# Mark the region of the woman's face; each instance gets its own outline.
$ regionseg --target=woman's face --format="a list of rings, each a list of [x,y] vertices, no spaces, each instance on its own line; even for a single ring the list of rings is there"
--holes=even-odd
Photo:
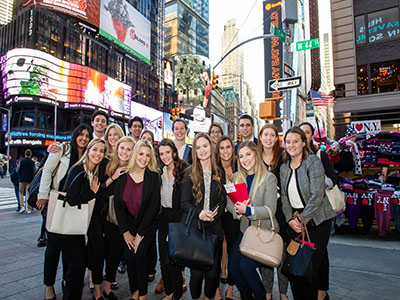
[[[211,156],[211,147],[210,143],[207,138],[199,137],[201,138],[197,139],[195,147],[196,151],[196,155],[197,157],[200,161],[209,159]]]
[[[99,143],[94,144],[88,152],[88,159],[90,163],[94,165],[98,165],[102,160],[104,156],[105,146],[106,145],[102,142],[97,142]]]
[[[159,156],[161,160],[161,161],[164,165],[169,166],[172,162],[173,164],[173,151],[171,147],[166,145],[167,146],[160,146],[159,149]]]
[[[271,149],[274,147],[275,143],[277,143],[279,138],[276,134],[275,130],[274,130],[271,128],[267,128],[263,130],[261,137],[261,142],[263,147],[267,149]]]
[[[222,133],[218,126],[213,126],[210,131],[210,136],[213,143],[214,144],[216,144],[221,136],[222,136]]]
[[[221,160],[226,161],[228,161],[232,159],[233,153],[233,148],[231,143],[229,140],[225,140],[221,142],[218,149]]]
[[[255,153],[248,147],[244,147],[242,148],[241,148],[238,154],[239,160],[240,165],[246,170],[248,174],[253,174],[255,169],[256,157],[256,153]]]
[[[146,139],[148,141],[153,145],[153,139],[151,134],[147,132],[146,132],[142,135],[142,139]]]
[[[311,128],[309,127],[311,126],[306,125],[302,125],[300,128],[303,130],[306,136],[307,142],[309,144],[311,143],[313,135],[313,132]]]
[[[90,140],[90,134],[88,130],[87,129],[83,129],[79,135],[77,136],[76,141],[77,145],[79,149],[85,149],[88,144]]]
[[[297,133],[295,133],[291,132],[287,134],[285,141],[285,147],[287,152],[292,158],[297,157],[302,155],[303,149],[306,145],[306,143],[302,141],[301,136]]]
[[[126,163],[130,160],[134,146],[135,145],[131,142],[123,142],[119,144],[118,149],[118,157],[120,161],[120,163]]]
[[[144,169],[147,167],[150,161],[151,157],[152,151],[149,147],[145,146],[141,146],[138,151],[136,158],[136,164],[139,168]]]
[[[120,138],[121,138],[118,133],[116,129],[115,128],[111,128],[108,133],[107,137],[108,141],[113,148],[114,148]]]

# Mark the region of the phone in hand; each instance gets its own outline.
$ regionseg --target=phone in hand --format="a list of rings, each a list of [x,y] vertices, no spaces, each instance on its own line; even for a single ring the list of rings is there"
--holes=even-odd
[[[212,210],[213,213],[218,211],[220,205],[218,204],[220,203],[217,203]]]

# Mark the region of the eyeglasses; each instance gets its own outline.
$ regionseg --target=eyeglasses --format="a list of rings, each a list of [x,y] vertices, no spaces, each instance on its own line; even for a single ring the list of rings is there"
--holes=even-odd
[[[221,134],[221,131],[217,130],[212,130],[211,129],[210,134]]]

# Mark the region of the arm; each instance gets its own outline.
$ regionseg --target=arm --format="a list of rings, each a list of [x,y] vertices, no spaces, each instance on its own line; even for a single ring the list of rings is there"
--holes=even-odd
[[[321,151],[321,160],[325,171],[325,175],[331,180],[333,184],[328,188],[331,188],[336,184],[338,183],[338,178],[335,172],[333,165],[330,160],[328,156],[325,151]]]
[[[285,178],[284,177],[287,171],[287,166],[283,164],[282,164],[280,169],[281,185],[280,193],[281,197],[282,207],[282,211],[284,215],[286,222],[288,222],[293,218],[292,215],[292,210],[289,201],[287,193],[287,188],[288,182],[284,182]]]
[[[188,168],[185,173],[185,177],[184,181],[182,185],[181,204],[181,206],[186,215],[187,214],[188,214],[191,209],[195,209],[196,211],[195,215],[197,218],[201,211],[202,210],[194,205],[195,200],[192,194],[192,186],[193,184],[189,176],[191,169],[192,168]]]
[[[119,228],[121,234],[124,234],[125,232],[129,232],[129,228],[127,218],[128,220],[127,210],[123,201],[123,194],[126,182],[126,176],[129,176],[125,174],[125,175],[121,177],[115,182],[114,197],[114,206]]]
[[[62,155],[61,151],[56,153],[50,153],[42,171],[42,175],[39,188],[38,199],[48,200],[49,198],[49,194],[52,187],[52,179],[53,173],[61,159]],[[61,187],[56,187],[59,188],[63,188]]]
[[[251,206],[252,214],[248,218],[253,221],[259,220],[270,219],[270,216],[266,207],[264,206],[268,206],[271,210],[273,216],[275,215],[277,204],[277,179],[273,173],[267,173],[264,183],[260,186],[258,194],[261,192],[261,196],[263,197],[263,204],[258,206]]]
[[[76,206],[83,203],[88,203],[88,201],[93,199],[97,195],[90,189],[88,181],[84,173],[76,177],[84,168],[79,165],[72,168],[69,173],[67,177],[66,184],[67,192],[66,197],[66,201],[72,206]]]

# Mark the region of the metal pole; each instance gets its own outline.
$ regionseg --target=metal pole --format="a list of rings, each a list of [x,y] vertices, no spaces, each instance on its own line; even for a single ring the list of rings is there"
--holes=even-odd
[[[9,176],[10,174],[10,138],[11,140],[10,133],[10,129],[11,121],[10,123],[11,117],[12,108],[10,105],[10,109],[8,111],[8,120],[7,143],[8,141],[7,148],[7,172]]]
[[[240,82],[240,89],[239,93],[240,103],[239,102],[240,106],[240,115],[242,115],[243,111],[242,102],[243,98],[242,100],[242,76],[243,75],[239,74]]]
[[[56,142],[57,126],[57,99],[54,104],[54,142]]]
[[[290,125],[290,107],[291,103],[290,98],[290,94],[288,91],[284,91],[283,94],[283,135],[289,129]],[[287,41],[283,44],[283,64],[288,64],[289,60],[288,50],[289,50],[288,44]],[[282,22],[282,28],[283,30],[286,34],[289,39],[289,33],[290,33],[286,24]],[[283,76],[286,77],[286,75]]]

